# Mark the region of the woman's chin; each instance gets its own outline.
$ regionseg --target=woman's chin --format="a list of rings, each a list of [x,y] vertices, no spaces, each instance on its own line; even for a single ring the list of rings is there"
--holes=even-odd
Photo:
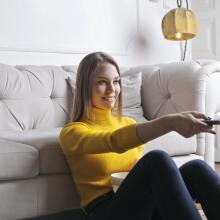
[[[114,108],[115,106],[115,102],[104,102],[100,103],[96,105],[93,104],[94,107],[105,110],[110,110]]]
[[[104,108],[104,109],[109,110],[114,108],[114,105],[106,105]]]
[[[116,103],[110,102],[108,103],[104,103],[103,106],[105,109],[113,109],[115,104]]]

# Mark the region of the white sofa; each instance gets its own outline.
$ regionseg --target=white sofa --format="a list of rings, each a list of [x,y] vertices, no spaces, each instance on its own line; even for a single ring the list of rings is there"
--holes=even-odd
[[[0,220],[15,219],[23,219],[48,214],[79,207],[79,197],[73,183],[68,166],[59,145],[58,135],[62,126],[69,121],[73,93],[70,82],[76,71],[76,66],[12,66],[0,63],[0,191]],[[132,68],[121,68],[132,78],[132,73],[142,72],[141,87],[141,94],[137,96],[138,90],[134,93],[137,99],[141,101],[141,106],[125,106],[125,113],[135,116],[137,120],[144,120],[141,111],[148,120],[170,113],[188,110],[197,110],[202,111],[213,117],[220,107],[218,83],[220,79],[220,75],[217,71],[218,62],[211,61],[197,62],[192,61],[136,67]],[[179,166],[185,162],[194,158],[205,159],[210,165],[214,165],[214,141],[211,135],[200,135],[186,139],[175,133],[170,133],[146,144],[145,152],[157,148],[161,148],[165,150],[172,156]],[[129,98],[125,91],[124,97]],[[139,118],[136,112],[140,113]]]

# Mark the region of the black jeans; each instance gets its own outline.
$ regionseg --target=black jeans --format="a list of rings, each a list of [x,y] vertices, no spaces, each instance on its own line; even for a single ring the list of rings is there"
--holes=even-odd
[[[123,220],[121,219],[131,220],[202,220],[201,219],[194,202],[195,199],[200,202],[204,210],[208,220],[220,220],[220,178],[211,167],[209,167],[203,160],[193,160],[185,164],[179,169],[177,167],[168,154],[159,150],[155,150],[143,156],[130,172],[126,178],[122,183],[116,193],[110,193],[103,197],[97,202],[93,210],[89,210],[89,213],[87,217],[90,220]]]

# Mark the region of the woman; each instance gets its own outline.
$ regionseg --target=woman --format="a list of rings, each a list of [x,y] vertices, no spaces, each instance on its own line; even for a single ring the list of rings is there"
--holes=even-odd
[[[178,169],[171,158],[163,151],[155,150],[141,157],[141,152],[145,143],[171,131],[175,131],[187,138],[201,132],[216,134],[203,120],[208,119],[204,114],[197,112],[186,112],[168,115],[143,123],[138,123],[127,117],[122,117],[122,96],[120,74],[118,66],[112,57],[102,52],[98,52],[87,55],[81,62],[77,74],[73,116],[72,121],[63,128],[60,135],[60,142],[71,170],[81,198],[81,206],[89,220],[115,220],[119,219],[134,220],[157,220],[161,219],[172,220],[196,220],[201,219],[193,201],[196,199],[200,202],[209,220],[220,219],[220,213],[218,209],[220,202],[220,178],[206,163],[200,160],[195,160],[187,163]],[[114,194],[111,183],[111,173],[129,171],[126,178]]]

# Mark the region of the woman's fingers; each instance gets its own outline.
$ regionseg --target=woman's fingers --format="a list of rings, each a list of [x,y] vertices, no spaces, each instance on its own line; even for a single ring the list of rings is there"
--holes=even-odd
[[[209,117],[204,114],[200,112],[195,111],[191,111],[193,112],[190,112],[194,117],[204,119],[209,119]]]
[[[209,125],[202,120],[198,120],[198,119],[196,120],[200,122],[199,123],[203,126],[204,130],[203,132],[214,134],[215,134],[217,133],[213,130],[213,126],[211,125]],[[197,114],[200,115],[204,115],[202,114]],[[208,118],[210,117],[205,116]],[[200,117],[199,119],[201,119]]]
[[[201,127],[200,127],[202,131],[200,132],[205,132],[213,134],[217,134],[216,133],[212,128],[214,128],[201,120],[198,120],[197,118],[197,120],[200,126],[201,124]]]
[[[216,132],[214,130],[210,129],[206,131],[207,133],[216,134]]]
[[[201,132],[211,133],[212,134],[216,134],[216,132],[212,129],[213,127],[200,120],[199,121],[200,125],[201,123],[201,128],[203,131]]]
[[[196,134],[204,132],[207,133],[216,134],[216,132],[211,128],[213,127],[204,122],[205,118],[207,121],[209,118],[209,117],[202,113],[195,111],[186,111],[188,112],[184,112],[174,115],[176,118],[176,120],[174,120],[174,127],[173,125],[174,130],[180,134],[185,137],[190,137]]]
[[[204,119],[208,120],[206,119],[210,118],[202,113],[195,111],[191,111],[193,112],[186,112],[185,114],[189,116],[189,118],[193,124],[192,123],[191,131],[189,129],[189,133],[192,132],[192,133],[197,134],[203,132],[214,134],[216,134],[216,132],[211,128],[214,128],[203,121]]]

